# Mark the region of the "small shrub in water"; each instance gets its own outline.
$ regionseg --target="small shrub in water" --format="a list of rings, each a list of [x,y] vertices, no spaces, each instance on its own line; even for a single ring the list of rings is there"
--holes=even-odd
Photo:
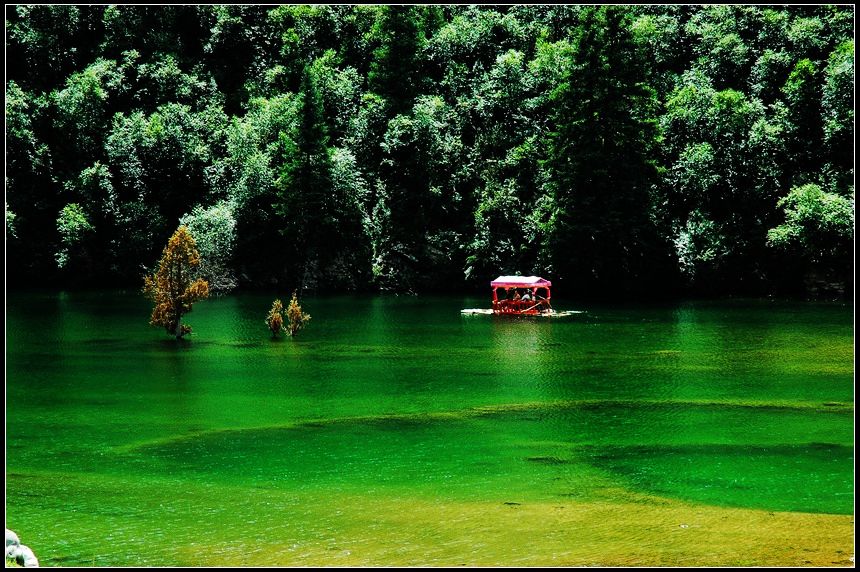
[[[266,318],[265,323],[272,333],[273,338],[277,338],[281,330],[285,330],[283,314],[284,310],[282,303],[280,299],[276,299],[273,303],[271,308]]]
[[[294,336],[298,331],[302,329],[311,318],[309,314],[302,312],[301,306],[298,303],[295,290],[287,310],[287,317],[289,326],[287,330],[290,336]]]

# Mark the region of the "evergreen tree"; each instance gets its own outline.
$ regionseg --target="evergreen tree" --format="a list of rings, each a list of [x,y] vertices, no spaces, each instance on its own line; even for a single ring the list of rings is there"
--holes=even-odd
[[[303,287],[306,281],[326,263],[332,254],[332,240],[337,231],[331,205],[331,159],[328,146],[328,136],[323,113],[323,102],[314,77],[309,66],[304,69],[302,81],[302,101],[295,140],[282,176],[277,182],[278,200],[274,207],[283,220],[282,233],[288,239],[291,257],[287,262],[287,270],[291,281]]]
[[[804,59],[798,62],[782,89],[788,109],[789,125],[789,157],[795,173],[801,176],[807,176],[821,167],[820,146],[823,136],[823,130],[821,118],[821,87],[820,74],[813,62],[808,59]]]
[[[551,135],[549,167],[553,177],[554,218],[550,225],[547,247],[555,276],[584,291],[630,290],[648,278],[660,256],[655,229],[649,217],[650,207],[649,190],[657,173],[653,157],[656,129],[653,91],[647,86],[641,56],[636,51],[629,28],[629,15],[621,6],[584,9],[567,77],[552,95],[557,109],[555,130]]]

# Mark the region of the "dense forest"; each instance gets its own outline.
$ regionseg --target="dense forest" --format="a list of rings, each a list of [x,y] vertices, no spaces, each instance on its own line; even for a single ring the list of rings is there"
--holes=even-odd
[[[227,6],[6,6],[6,267],[9,287],[140,286],[179,224],[189,227],[201,254],[200,272],[215,292],[244,287],[333,291],[377,289],[404,292],[484,288],[498,274],[538,274],[550,279],[568,296],[614,296],[838,293],[853,296],[854,160],[854,6]]]

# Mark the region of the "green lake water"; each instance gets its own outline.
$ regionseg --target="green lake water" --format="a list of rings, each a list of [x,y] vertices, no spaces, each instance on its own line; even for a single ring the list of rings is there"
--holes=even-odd
[[[381,518],[342,505],[352,501],[409,507],[417,503],[498,503],[581,502],[637,493],[709,506],[853,515],[853,308],[838,304],[740,300],[648,306],[557,305],[587,312],[558,320],[459,314],[461,308],[488,307],[488,300],[471,297],[307,297],[302,304],[313,318],[296,339],[271,340],[263,321],[274,296],[243,294],[199,302],[187,317],[195,332],[181,343],[147,324],[150,306],[138,293],[8,293],[6,309],[6,520],[45,565],[200,565],[207,555],[224,556],[224,565],[239,564],[248,552],[268,550],[282,561],[293,551],[357,549],[355,535],[418,539],[421,531],[389,530]],[[470,546],[468,538],[425,538],[427,545],[470,554],[493,546]],[[431,549],[425,557],[405,564],[435,565]]]

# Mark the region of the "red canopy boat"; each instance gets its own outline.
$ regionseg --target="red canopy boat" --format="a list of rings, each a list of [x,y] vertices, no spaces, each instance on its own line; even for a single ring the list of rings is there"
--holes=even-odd
[[[498,314],[523,315],[537,315],[553,311],[550,304],[550,281],[536,276],[500,276],[490,283],[493,290],[493,313]]]

